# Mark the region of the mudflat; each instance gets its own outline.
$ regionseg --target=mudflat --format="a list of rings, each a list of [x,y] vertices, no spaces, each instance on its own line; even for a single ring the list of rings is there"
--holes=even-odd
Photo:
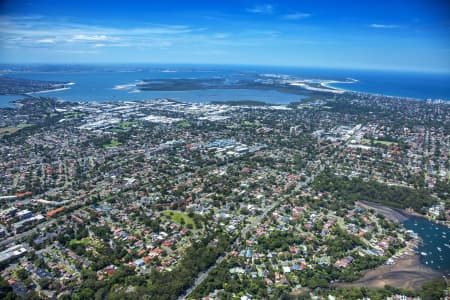
[[[334,285],[337,287],[359,287],[382,288],[387,285],[400,288],[409,289],[419,289],[427,281],[441,277],[442,274],[432,269],[421,264],[419,256],[412,249],[408,247],[408,249],[395,256],[393,265],[383,265],[371,270],[367,271],[361,278],[354,282],[350,283],[338,283]]]
[[[396,209],[392,208],[376,203],[364,201],[360,201],[356,203],[364,208],[369,209],[373,209],[379,213],[383,215],[388,219],[395,222],[401,222],[405,221],[408,217],[408,213],[405,212],[399,209]]]

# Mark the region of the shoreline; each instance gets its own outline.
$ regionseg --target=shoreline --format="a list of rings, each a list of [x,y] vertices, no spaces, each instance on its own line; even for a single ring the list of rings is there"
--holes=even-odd
[[[72,89],[69,87],[65,87],[63,88],[54,89],[48,90],[44,90],[35,92],[25,93],[28,95],[38,94],[42,93],[53,92],[58,92],[60,91]]]
[[[381,204],[365,201],[356,201],[356,204],[366,209],[373,209],[377,212],[381,214],[386,218],[394,222],[401,223],[406,220],[408,219],[408,217],[413,215],[405,210],[394,208],[389,207]]]
[[[448,224],[444,221],[434,219],[427,215],[424,215],[417,212],[413,210],[409,209],[405,209],[401,211],[403,211],[407,214],[411,216],[412,216],[425,219],[436,224],[448,227],[449,228],[450,228],[450,224]]]
[[[413,240],[407,244],[406,248],[397,253],[393,256],[394,262],[392,265],[388,265],[384,264],[373,269],[364,272],[361,278],[353,282],[342,282],[333,284],[333,286],[340,288],[362,287],[379,288],[383,288],[387,285],[394,286],[400,288],[417,290],[420,289],[425,282],[442,277],[443,273],[421,264],[419,255],[415,253],[415,246],[416,248],[419,240]]]
[[[349,93],[361,94],[364,95],[379,96],[391,98],[400,99],[419,101],[429,101],[429,100],[433,101],[437,101],[450,102],[450,99],[437,99],[427,98],[429,99],[422,98],[418,98],[406,96],[402,96],[388,95],[374,92],[360,91],[348,89],[340,87],[330,86],[327,84],[338,83],[354,83],[358,81],[351,82],[347,82],[333,81],[334,82],[330,82],[323,84],[328,88],[338,90]]]
[[[384,264],[372,269],[365,271],[359,279],[353,282],[342,282],[333,284],[332,286],[344,288],[359,287],[382,288],[386,285],[407,289],[419,289],[427,281],[442,277],[445,272],[436,270],[422,263],[419,255],[417,249],[421,239],[419,237],[407,242],[407,246],[392,256],[393,264],[390,265]],[[423,218],[427,217],[414,212],[414,214],[409,211],[384,206],[380,204],[363,201],[357,201],[356,204],[367,209],[372,209],[386,217],[385,218],[398,223],[401,223],[406,220],[411,216],[419,215]]]
[[[436,99],[432,100],[430,99],[416,98],[397,96],[355,91],[332,86],[329,84],[338,83],[355,83],[359,80],[351,78],[347,78],[347,81],[333,80],[317,80],[317,84],[323,88],[308,85],[308,82],[315,79],[297,80],[291,80],[290,85],[297,86],[302,89],[313,91],[328,93],[341,94],[348,93],[358,95],[368,95],[377,96],[401,100],[424,101],[441,101],[446,104],[450,104],[450,100]],[[144,81],[140,80],[134,80],[136,82],[116,85],[110,89],[117,90],[128,91],[128,94],[137,94],[142,91],[137,87]],[[69,82],[62,85],[63,88],[45,90],[34,92],[30,92],[24,95],[32,97],[37,94],[56,92],[72,89],[70,86],[76,84],[75,82]],[[291,101],[288,103],[283,103],[283,105],[288,105],[299,101]],[[89,100],[81,102],[95,102],[98,100]],[[444,224],[432,219],[428,219],[439,224]],[[124,100],[111,99],[110,101],[122,101]],[[187,103],[194,103],[191,101],[187,101]],[[272,103],[275,105],[279,105],[279,103]],[[53,96],[59,98],[56,94]],[[134,100],[142,100],[140,99],[131,99]],[[197,103],[205,103],[200,101]],[[73,101],[79,101],[78,99]],[[424,215],[419,217],[425,217]],[[102,100],[101,102],[106,102]]]
[[[340,89],[332,88],[334,87],[329,87],[323,84],[325,82],[319,82],[319,85],[324,88],[322,88],[309,85],[311,83],[306,80],[288,80],[284,82],[291,86],[294,86],[302,88],[306,90],[319,92],[332,93],[337,94],[341,94],[345,93],[345,91]]]
[[[338,90],[346,92],[354,92],[356,91],[347,90],[345,89],[332,86],[329,84],[338,83],[355,83],[359,82],[359,80],[351,78],[347,78],[348,80],[348,81],[330,80],[324,80],[320,82],[320,85],[326,88],[331,89]]]
[[[133,88],[137,88],[140,84],[141,85],[145,83],[143,80],[134,80],[136,81],[132,83],[118,84],[111,88],[114,90],[129,90]]]
[[[402,96],[388,95],[374,92],[360,91],[344,88],[337,86],[333,86],[333,84],[348,83],[358,83],[359,79],[349,78],[349,77],[344,80],[328,79],[298,79],[290,78],[292,79],[285,78],[284,80],[288,85],[295,86],[305,90],[327,93],[340,94],[348,93],[353,94],[360,95],[377,96],[395,99],[419,101],[441,101],[450,104],[450,99],[417,98],[406,96]],[[143,91],[136,88],[145,81],[136,79],[134,82],[114,85],[111,89],[114,90],[132,90],[128,93],[137,93],[136,90]],[[77,83],[73,82],[66,82],[68,83],[61,84],[62,88],[45,90],[26,93],[29,95],[63,91],[71,88],[69,87]],[[310,83],[315,83],[319,86],[311,86]],[[261,74],[264,75],[272,75],[270,74]]]
[[[56,92],[66,90],[72,89],[71,88],[67,86],[71,86],[77,84],[74,82],[69,82],[61,85],[64,87],[53,89],[36,91],[34,92],[30,92],[19,94],[15,94],[17,93],[12,94],[8,93],[9,94],[1,94],[0,96],[15,96],[20,97],[24,96],[33,97],[33,94],[45,93],[52,92]]]
[[[375,288],[382,288],[386,285],[390,285],[407,289],[418,289],[427,281],[438,278],[447,273],[445,270],[437,270],[430,267],[422,262],[421,257],[417,251],[422,238],[418,237],[407,242],[407,246],[392,256],[394,263],[391,265],[381,265],[373,269],[365,271],[359,279],[353,282],[345,282],[335,284],[336,287],[361,287],[365,286]],[[418,213],[414,211],[389,207],[376,203],[364,201],[357,201],[356,204],[366,209],[373,209],[378,213],[382,214],[385,218],[398,223],[402,223],[412,217],[419,217],[433,222],[433,220],[424,215]]]
[[[70,85],[71,86],[77,84],[74,82],[70,82],[66,83],[59,85],[63,87],[59,88],[46,90],[43,90],[34,92],[30,92],[24,94],[30,96],[31,96],[34,94],[46,93],[51,92],[57,92],[71,89]]]
[[[410,209],[405,209],[393,208],[383,205],[376,203],[365,201],[358,201],[355,203],[365,208],[371,208],[384,215],[384,216],[392,221],[401,223],[411,216],[425,219],[431,222],[450,228],[450,225],[442,221],[436,220],[431,218],[427,215],[424,215]]]

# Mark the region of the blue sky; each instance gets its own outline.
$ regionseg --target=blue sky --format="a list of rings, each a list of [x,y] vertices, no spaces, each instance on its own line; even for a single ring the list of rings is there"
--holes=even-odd
[[[248,64],[342,68],[396,69],[430,71],[450,71],[450,5],[448,1],[425,0],[331,1],[312,0],[308,1],[212,1],[176,1],[172,0],[158,1],[83,1],[39,1],[5,0],[0,2],[0,63],[191,63],[214,64]]]

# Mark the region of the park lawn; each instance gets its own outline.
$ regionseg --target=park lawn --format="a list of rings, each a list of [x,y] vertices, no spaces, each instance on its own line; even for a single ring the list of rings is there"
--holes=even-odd
[[[392,142],[380,140],[373,140],[374,145],[375,144],[390,145],[398,145],[398,143],[396,142]],[[371,140],[369,139],[363,139],[362,142],[368,144],[372,143],[371,142]]]
[[[64,116],[66,119],[75,118],[82,116],[86,115],[84,114],[86,113],[78,112],[66,112],[65,111]]]
[[[342,217],[338,217],[337,224],[339,227],[339,228],[344,229],[345,229],[345,223],[343,218]]]
[[[175,211],[165,211],[161,214],[168,218],[172,220],[174,222],[178,224],[181,224],[181,220],[184,219],[184,226],[186,226],[189,224],[191,224],[195,230],[196,227],[194,222],[193,219],[186,214],[181,212]]]
[[[85,247],[91,246],[95,248],[98,248],[102,246],[100,242],[98,241],[93,241],[91,238],[87,237],[86,238],[82,238],[81,240],[72,239],[69,243],[70,247],[71,246],[81,245]]]
[[[18,124],[17,127],[18,129],[22,129],[24,128],[33,126],[35,124],[20,123],[22,124]]]
[[[122,122],[118,124],[118,127],[122,129],[125,129],[137,124],[137,122],[130,122],[124,121],[126,122]]]
[[[23,123],[19,124],[15,127],[6,127],[0,128],[0,137],[2,137],[4,135],[12,134],[24,128],[29,127],[34,125],[35,124],[30,124]]]
[[[239,127],[237,124],[233,124],[231,125],[230,125],[225,126],[229,129],[235,129]]]
[[[13,127],[2,127],[4,128],[0,128],[0,136],[6,135],[8,134],[12,134],[18,131],[20,129]]]
[[[129,129],[139,123],[136,122],[126,121],[119,123],[116,127],[112,129],[112,131],[117,133],[120,132],[125,132],[129,130]]]
[[[122,145],[122,143],[118,141],[114,140],[109,144],[106,144],[102,146],[105,148],[111,148],[116,147]]]
[[[250,127],[258,126],[259,122],[255,121],[257,122],[244,121],[241,125],[243,126]]]
[[[177,123],[177,127],[182,128],[186,128],[191,126],[191,124],[187,121],[184,121]]]
[[[89,238],[84,238],[80,240],[74,239],[72,239],[69,243],[70,246],[73,247],[71,246],[81,245],[86,247],[86,246],[90,245],[90,241]]]

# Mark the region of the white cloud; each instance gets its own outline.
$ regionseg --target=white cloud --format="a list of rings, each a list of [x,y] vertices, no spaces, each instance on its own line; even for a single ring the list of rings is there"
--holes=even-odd
[[[375,24],[371,24],[368,26],[372,28],[383,29],[392,29],[397,28],[400,26],[393,24],[379,24],[373,23]]]
[[[48,38],[42,38],[44,39],[40,39],[36,40],[36,43],[41,44],[55,44],[56,41],[54,39]]]
[[[274,9],[274,8],[272,5],[268,4],[264,4],[262,5],[257,5],[251,8],[248,8],[247,11],[252,13],[265,14],[269,14],[273,13]]]
[[[152,27],[136,28],[132,29],[124,30],[127,34],[148,34],[169,35],[174,35],[193,32],[191,31],[195,31],[191,28],[187,26],[180,26],[162,25],[164,26]],[[194,30],[196,31],[201,31],[205,29],[200,28]]]
[[[42,15],[34,14],[32,15],[0,15],[0,18],[6,18],[17,21],[22,21],[35,20],[42,19],[43,17]]]
[[[112,38],[110,38],[105,35],[89,35],[80,34],[72,36],[72,40],[89,41],[103,41],[112,40]]]
[[[215,38],[220,39],[225,39],[229,37],[231,35],[227,33],[217,33],[213,35]]]
[[[59,49],[54,51],[57,53],[70,54],[78,54],[82,55],[87,54],[99,54],[100,52],[96,50],[79,50],[63,49]]]
[[[241,33],[245,36],[262,37],[276,37],[280,36],[281,32],[273,30],[261,30],[253,29],[249,29],[244,31]]]
[[[23,48],[46,47],[55,51],[63,51],[67,48],[80,52],[87,47],[95,48],[99,50],[111,47],[129,47],[133,46],[144,47],[153,47],[166,48],[178,43],[183,43],[187,41],[202,38],[201,32],[207,31],[207,28],[193,27],[185,25],[149,24],[129,28],[108,26],[89,25],[58,20],[48,18],[39,16],[23,16],[19,17],[3,15],[0,15],[0,48],[5,48],[13,46],[17,48],[25,47]],[[214,39],[220,39],[220,36],[210,36]]]
[[[83,41],[97,41],[116,40],[122,36],[126,37],[130,36],[147,35],[176,35],[205,30],[204,28],[193,28],[189,26],[181,25],[151,24],[145,26],[129,28],[108,27],[67,22],[59,22],[51,21],[45,18],[40,18],[34,17],[26,18],[25,16],[20,18],[0,15],[0,33],[3,35],[20,35],[29,37],[34,36],[41,38],[44,36],[63,36],[66,40],[70,39]]]
[[[165,48],[168,47],[172,46],[172,42],[168,41],[162,41],[160,42],[159,42],[158,46],[161,47]]]
[[[200,49],[217,53],[221,51],[230,52],[233,47],[256,47],[265,43],[269,40],[278,39],[282,33],[274,30],[267,30],[256,27],[251,29],[243,29],[238,32],[217,31],[206,28],[186,25],[162,24],[144,24],[140,23],[134,27],[104,26],[71,22],[66,19],[56,19],[47,17],[13,18],[6,16],[0,16],[0,53],[2,48],[29,49],[44,49],[49,53],[86,54],[107,53],[110,49],[125,48],[145,51],[151,49],[156,51],[160,50],[167,54],[167,50],[188,49]],[[273,11],[273,6],[264,6],[258,8],[259,13]]]
[[[298,20],[307,18],[311,16],[311,14],[307,13],[296,12],[296,13],[285,14],[283,17],[284,19],[289,20]]]

